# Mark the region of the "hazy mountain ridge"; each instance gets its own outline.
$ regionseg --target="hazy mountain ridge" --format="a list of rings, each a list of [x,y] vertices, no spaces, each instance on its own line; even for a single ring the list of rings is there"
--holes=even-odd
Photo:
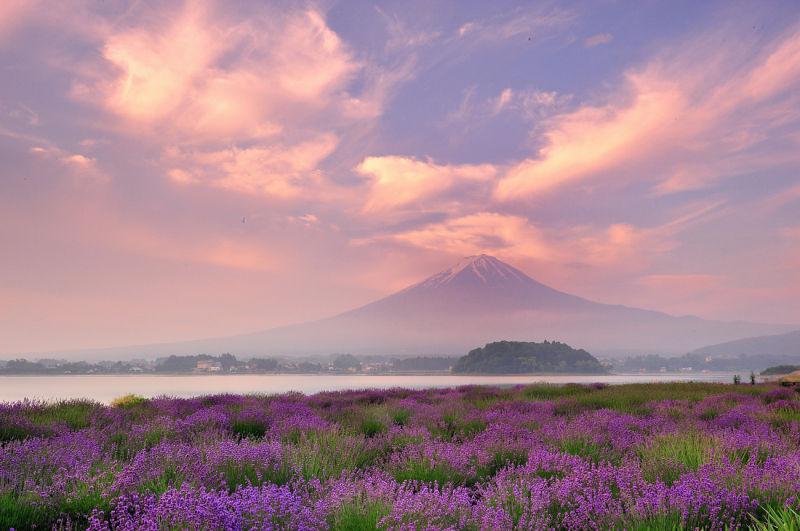
[[[751,337],[735,340],[713,345],[709,345],[695,350],[691,353],[709,356],[735,356],[740,354],[753,355],[794,356],[800,357],[800,330],[778,335]]]
[[[237,336],[164,344],[38,354],[83,359],[116,359],[228,352],[237,356],[284,356],[321,355],[333,352],[411,356],[418,355],[461,356],[478,346],[497,341],[532,341],[555,340],[588,350],[633,349],[651,350],[655,348],[682,354],[702,346],[753,336],[782,333],[799,327],[790,326],[708,321],[692,316],[674,317],[661,312],[597,303],[550,288],[491,256],[479,255],[465,258],[452,266],[392,295],[361,307],[324,319]]]

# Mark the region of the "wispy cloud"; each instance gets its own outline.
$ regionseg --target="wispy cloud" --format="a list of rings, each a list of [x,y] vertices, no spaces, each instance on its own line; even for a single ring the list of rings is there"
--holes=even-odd
[[[529,40],[534,39],[538,41],[547,36],[552,30],[566,27],[574,23],[578,13],[572,10],[555,8],[546,4],[537,8],[524,10],[520,9],[511,11],[485,20],[478,20],[465,23],[456,32],[457,38],[479,41],[498,41],[523,37]]]
[[[546,143],[536,157],[525,160],[510,170],[497,189],[497,197],[506,200],[525,197],[571,183],[591,180],[617,184],[631,178],[646,179],[652,183],[656,193],[663,194],[709,186],[718,178],[739,174],[789,159],[798,162],[796,143],[788,136],[782,144],[775,142],[788,123],[796,123],[800,118],[796,112],[800,79],[800,30],[795,27],[763,47],[763,52],[742,59],[737,46],[725,46],[723,36],[714,45],[698,46],[694,43],[680,52],[652,61],[644,70],[627,72],[622,87],[602,104],[588,105],[550,118],[542,135]],[[785,146],[782,152],[774,152],[776,145]],[[758,149],[763,144],[767,152]]]
[[[592,48],[602,44],[606,44],[614,40],[613,34],[607,33],[603,34],[598,34],[590,37],[586,39],[584,46],[586,48]]]
[[[45,144],[45,147],[37,146],[30,148],[29,152],[38,157],[58,161],[62,166],[68,170],[68,176],[72,178],[72,182],[77,185],[86,186],[93,186],[106,184],[110,181],[111,176],[99,168],[97,159],[66,151],[49,144]]]

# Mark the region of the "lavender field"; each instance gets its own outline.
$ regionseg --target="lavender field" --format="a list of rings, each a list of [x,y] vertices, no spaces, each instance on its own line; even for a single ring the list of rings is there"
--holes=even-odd
[[[621,385],[534,385],[505,388],[469,386],[452,389],[351,391],[265,396],[218,395],[190,399],[129,397],[109,407],[92,401],[2,403],[0,409],[0,529],[183,530],[370,530],[659,529],[798,529],[800,502],[800,397],[793,389],[764,385],[672,383]]]

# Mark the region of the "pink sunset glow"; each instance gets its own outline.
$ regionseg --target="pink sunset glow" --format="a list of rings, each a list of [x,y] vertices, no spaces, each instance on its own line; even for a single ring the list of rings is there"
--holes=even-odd
[[[603,3],[339,3],[178,1],[168,2],[9,1],[0,4],[0,298],[0,354],[168,342],[245,333],[332,316],[391,294],[469,255],[490,253],[550,287],[594,301],[722,320],[800,324],[800,14],[792,2],[675,4]]]

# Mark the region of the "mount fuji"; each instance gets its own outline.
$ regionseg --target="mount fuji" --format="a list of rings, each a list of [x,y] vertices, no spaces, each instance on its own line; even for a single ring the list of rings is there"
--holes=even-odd
[[[712,321],[690,316],[676,317],[660,312],[597,303],[550,288],[532,279],[519,270],[493,257],[484,254],[465,258],[448,268],[390,296],[342,314],[312,322],[286,326],[252,334],[177,343],[58,353],[84,359],[117,359],[228,352],[242,359],[252,356],[301,356],[348,352],[355,354],[412,355],[463,355],[473,348],[498,340],[534,341],[555,340],[593,352],[658,352],[680,354],[708,345],[754,336],[784,333],[799,327],[793,326]]]

